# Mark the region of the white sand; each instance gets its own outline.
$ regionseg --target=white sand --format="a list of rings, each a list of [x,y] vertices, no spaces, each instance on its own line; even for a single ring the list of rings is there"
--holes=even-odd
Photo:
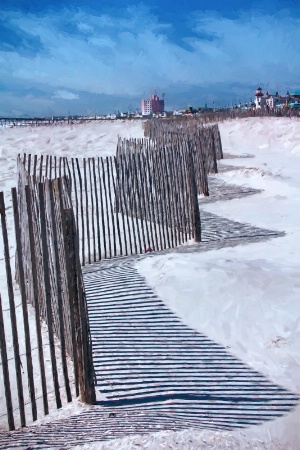
[[[205,253],[183,254],[174,253],[147,259],[139,263],[139,270],[164,301],[187,324],[225,346],[229,346],[231,352],[276,383],[281,385],[293,392],[300,394],[299,376],[300,372],[300,294],[299,271],[300,230],[299,223],[300,187],[300,122],[295,120],[270,118],[257,119],[253,118],[226,122],[220,125],[221,135],[225,152],[234,154],[251,153],[255,158],[229,160],[225,163],[248,168],[219,175],[224,181],[264,189],[263,193],[241,199],[220,202],[203,206],[206,210],[227,218],[267,228],[286,232],[286,236],[265,242],[234,247]],[[15,184],[15,157],[19,152],[30,151],[34,154],[45,153],[60,156],[106,156],[114,153],[117,135],[137,137],[142,137],[141,123],[127,122],[109,123],[44,128],[0,129],[0,161],[1,165],[0,190],[7,190]],[[214,433],[189,430],[179,433],[167,432],[78,447],[89,449],[125,449],[146,448],[155,450],[160,448],[187,449],[289,449],[296,450],[300,448],[300,407],[294,411],[271,422],[234,433]],[[3,290],[3,276],[0,280],[0,291]]]
[[[48,155],[81,157],[108,156],[115,154],[118,135],[128,138],[133,137],[139,138],[143,136],[141,121],[108,121],[85,123],[85,124],[30,127],[0,128],[0,191],[9,189],[15,185],[16,181],[16,156],[20,153],[31,153],[35,155],[43,154]]]

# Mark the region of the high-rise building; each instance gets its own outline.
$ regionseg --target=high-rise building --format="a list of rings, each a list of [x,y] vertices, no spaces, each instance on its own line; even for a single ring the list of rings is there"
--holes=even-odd
[[[142,115],[150,115],[152,113],[151,104],[151,100],[144,100],[143,98],[142,103]]]
[[[149,100],[142,100],[142,115],[146,115],[162,113],[164,112],[164,100],[159,98],[156,94],[153,94]]]

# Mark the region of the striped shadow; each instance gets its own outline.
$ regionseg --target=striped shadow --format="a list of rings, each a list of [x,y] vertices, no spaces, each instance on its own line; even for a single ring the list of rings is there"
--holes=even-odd
[[[211,175],[208,177],[209,185],[209,197],[201,197],[200,204],[212,203],[217,201],[232,200],[230,199],[242,198],[251,195],[257,194],[263,192],[263,190],[240,185],[236,185],[227,183],[219,178],[215,175]],[[242,168],[238,167],[223,165],[225,166],[221,166],[224,173],[225,169],[229,170],[237,170]]]
[[[224,347],[216,343],[182,323],[176,315],[170,310],[148,286],[136,269],[127,260],[124,267],[121,260],[110,264],[108,268],[104,266],[97,271],[85,272],[84,279],[88,304],[98,390],[106,397],[99,402],[101,406],[112,408],[119,414],[126,412],[150,414],[156,413],[161,415],[161,430],[170,427],[169,414],[174,423],[193,423],[194,427],[227,430],[245,427],[278,417],[288,412],[295,406],[297,399],[295,395],[276,385],[226,351]]]
[[[209,243],[215,241],[242,240],[250,242],[255,239],[258,240],[263,240],[271,238],[283,236],[285,233],[253,226],[249,224],[246,224],[230,220],[212,213],[205,211],[201,211],[201,224],[202,230],[201,234],[202,244]]]

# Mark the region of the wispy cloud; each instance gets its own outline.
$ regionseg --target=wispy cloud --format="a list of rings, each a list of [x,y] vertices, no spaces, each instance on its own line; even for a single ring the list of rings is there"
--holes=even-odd
[[[206,91],[222,84],[223,97],[226,98],[225,84],[228,89],[228,98],[235,93],[236,86],[251,86],[259,82],[278,90],[296,86],[300,71],[300,28],[299,17],[290,15],[288,10],[269,15],[258,11],[237,12],[234,17],[211,11],[190,11],[180,17],[184,25],[179,33],[180,22],[162,21],[146,5],[137,5],[106,13],[98,13],[79,8],[64,9],[36,14],[32,13],[24,15],[16,11],[6,11],[4,25],[0,33],[3,38],[0,48],[0,76],[2,80],[11,79],[27,88],[39,85],[47,92],[49,101],[84,99],[84,93],[126,97],[138,97],[156,88],[164,92],[176,93],[182,97],[186,91]]]
[[[69,100],[74,100],[79,99],[79,95],[77,94],[75,94],[69,91],[63,90],[57,90],[53,96],[53,98],[57,98]]]

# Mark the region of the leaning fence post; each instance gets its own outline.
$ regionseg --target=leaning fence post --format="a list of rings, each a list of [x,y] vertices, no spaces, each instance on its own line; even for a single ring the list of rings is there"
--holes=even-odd
[[[201,224],[199,206],[197,193],[197,189],[194,170],[193,161],[191,152],[187,152],[187,158],[188,172],[190,192],[191,199],[192,217],[192,222],[194,238],[194,242],[201,242]]]
[[[76,333],[76,337],[78,360],[78,372],[81,400],[82,401],[89,404],[96,404],[93,362],[87,310],[79,259],[79,245],[76,233],[75,223],[72,209],[66,209],[62,210],[63,226],[65,229],[66,243],[66,254],[68,259],[67,268],[68,268],[71,285],[71,290],[73,299],[70,298],[70,308],[73,308],[74,318]]]

